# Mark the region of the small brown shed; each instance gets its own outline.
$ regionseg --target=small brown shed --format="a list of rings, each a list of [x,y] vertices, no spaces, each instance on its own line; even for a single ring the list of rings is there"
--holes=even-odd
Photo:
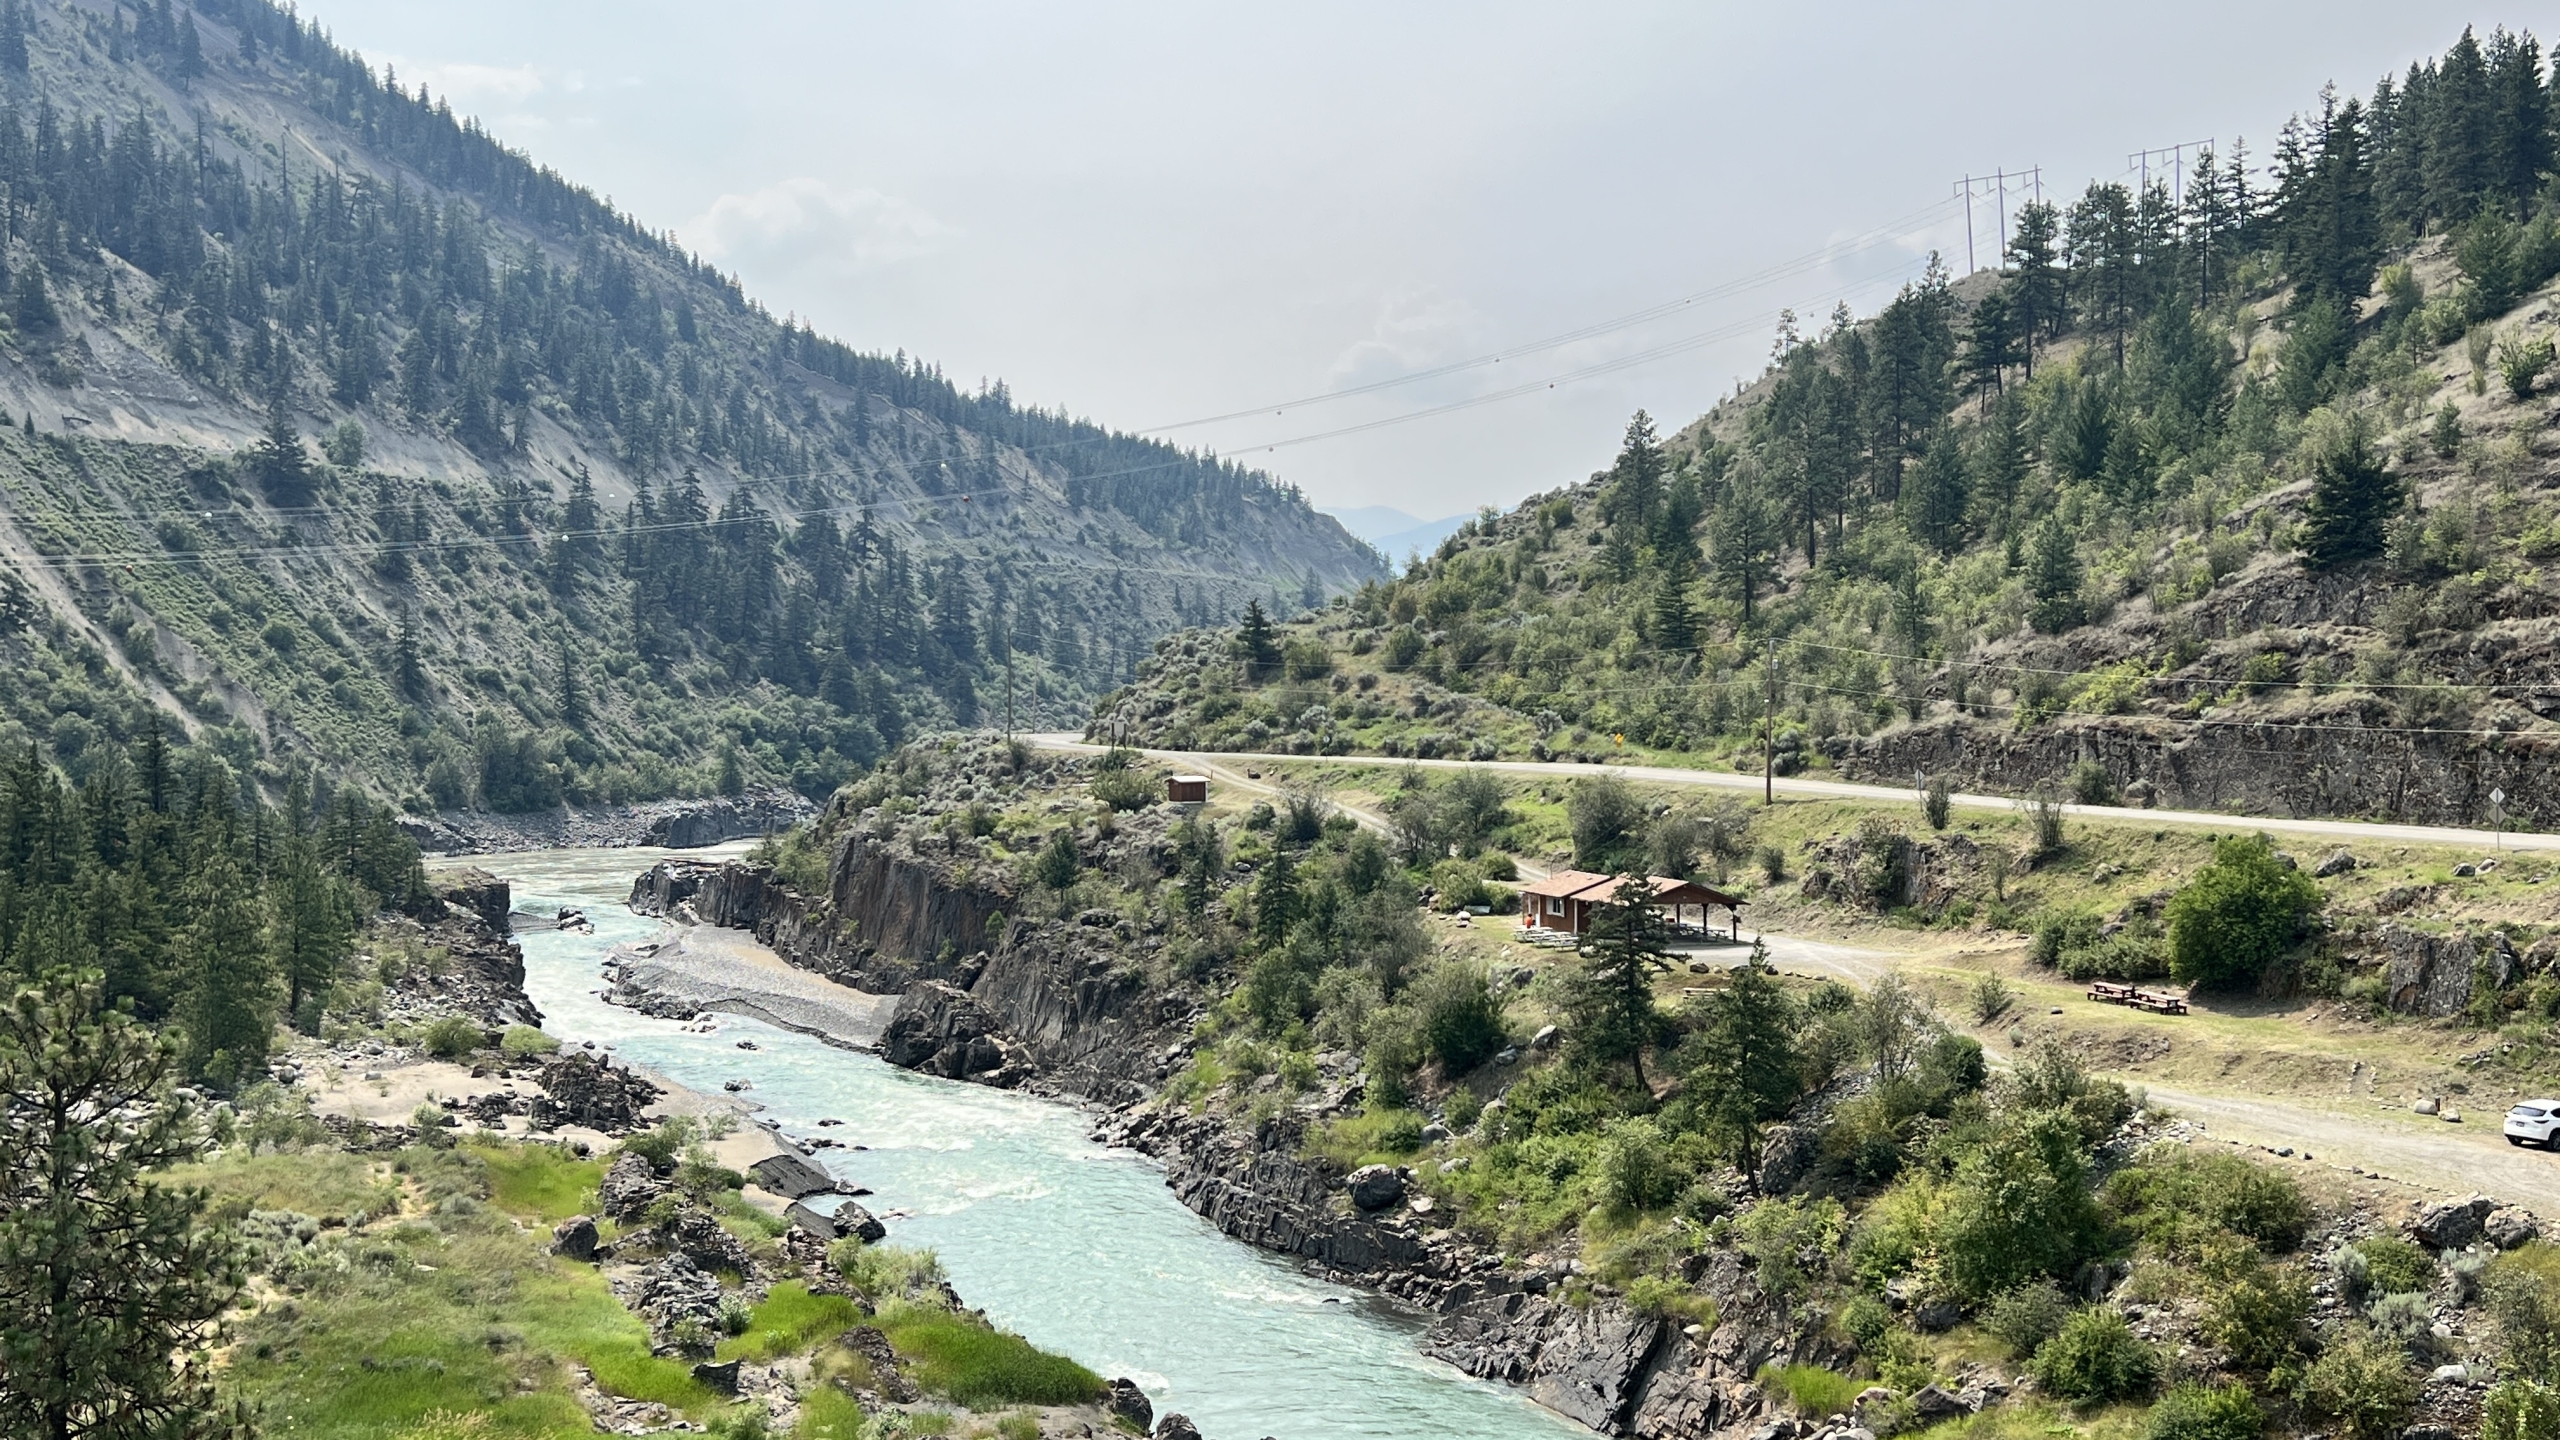
[[[1167,778],[1167,801],[1176,804],[1194,804],[1205,803],[1208,798],[1209,781],[1206,776],[1176,774]]]

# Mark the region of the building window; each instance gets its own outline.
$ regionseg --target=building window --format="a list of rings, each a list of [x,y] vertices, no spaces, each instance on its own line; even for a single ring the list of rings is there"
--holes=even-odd
[[[1560,897],[1550,897],[1547,901],[1547,913],[1551,915],[1560,915],[1564,913],[1564,900]]]

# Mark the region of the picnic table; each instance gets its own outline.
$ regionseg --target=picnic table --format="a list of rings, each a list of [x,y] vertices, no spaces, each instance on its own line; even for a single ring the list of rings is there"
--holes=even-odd
[[[2093,982],[2087,996],[2094,1001],[2119,1004],[2153,1013],[2180,1015],[2188,1013],[2188,1002],[2185,994],[2177,991],[2144,989],[2133,985],[2101,981]]]

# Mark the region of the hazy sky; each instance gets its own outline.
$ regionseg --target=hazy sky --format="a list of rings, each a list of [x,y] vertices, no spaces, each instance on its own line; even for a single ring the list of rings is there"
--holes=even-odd
[[[1000,375],[1019,398],[1137,429],[1250,410],[1245,418],[1169,432],[1268,468],[1326,505],[1390,504],[1425,518],[1519,498],[1598,469],[1638,405],[1676,427],[1759,367],[1781,305],[1817,322],[1839,298],[1868,314],[1937,247],[1964,269],[1965,211],[1950,195],[1964,174],[2041,165],[2048,194],[2121,174],[2136,148],[2244,134],[2256,158],[2326,79],[2358,92],[2477,23],[2560,32],[2549,6],[2478,10],[2405,0],[2056,6],[2048,4],[1290,5],[699,3],[659,0],[306,0],[337,38],[480,116],[494,132],[740,273],[753,295],[860,346],[923,355],[966,384]],[[1282,403],[1497,355],[1503,360],[1274,414]],[[1532,350],[1528,346],[1691,297],[1655,318]],[[1526,394],[1347,434],[1328,433],[1515,390]],[[1987,196],[1974,209],[1978,251],[1989,264],[1998,208]]]

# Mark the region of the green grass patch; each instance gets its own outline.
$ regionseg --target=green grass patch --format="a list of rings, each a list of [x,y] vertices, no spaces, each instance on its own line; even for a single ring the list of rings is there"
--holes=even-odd
[[[867,1318],[861,1308],[844,1296],[812,1294],[802,1282],[785,1282],[773,1286],[766,1301],[754,1307],[748,1331],[719,1345],[718,1357],[723,1360],[739,1358],[761,1362],[805,1351],[863,1322]]]
[[[792,1440],[865,1440],[864,1417],[857,1403],[841,1391],[829,1385],[820,1385],[807,1390],[802,1397],[800,1417],[791,1433]]]
[[[322,1231],[309,1245],[277,1256],[275,1278],[288,1297],[242,1320],[224,1388],[260,1406],[268,1440],[385,1440],[461,1414],[476,1417],[474,1434],[506,1440],[564,1440],[593,1433],[571,1390],[571,1366],[584,1365],[613,1394],[666,1403],[700,1419],[716,1410],[722,1400],[692,1379],[688,1366],[650,1356],[646,1324],[619,1305],[600,1273],[547,1255],[541,1230],[528,1230],[488,1201],[497,1174],[525,1158],[500,1145],[403,1152],[392,1162],[436,1204],[432,1212],[355,1231]],[[342,1155],[265,1155],[206,1166],[224,1193],[263,1207],[328,1211],[379,1184],[369,1162]]]
[[[1755,1380],[1763,1389],[1783,1396],[1800,1415],[1816,1419],[1849,1412],[1858,1393],[1866,1387],[1866,1383],[1823,1367],[1807,1365],[1763,1366]]]
[[[1070,1359],[1044,1352],[1018,1335],[992,1328],[968,1316],[921,1306],[895,1305],[881,1313],[880,1322],[894,1349],[913,1364],[919,1383],[965,1407],[981,1410],[1008,1405],[1068,1405],[1092,1402],[1105,1391],[1098,1375]]]
[[[1303,1149],[1349,1169],[1373,1163],[1400,1164],[1421,1148],[1421,1131],[1426,1117],[1410,1109],[1368,1109],[1327,1122],[1310,1133]]]
[[[580,1213],[593,1214],[604,1167],[600,1161],[577,1159],[564,1148],[541,1144],[473,1144],[468,1148],[481,1159],[487,1171],[492,1202],[509,1213],[532,1220],[556,1222]]]
[[[179,1167],[167,1172],[169,1184],[205,1186],[220,1201],[231,1201],[243,1209],[291,1211],[317,1217],[390,1214],[397,1209],[401,1187],[371,1158],[335,1151],[315,1151],[304,1153],[251,1155],[235,1152],[209,1163]]]

